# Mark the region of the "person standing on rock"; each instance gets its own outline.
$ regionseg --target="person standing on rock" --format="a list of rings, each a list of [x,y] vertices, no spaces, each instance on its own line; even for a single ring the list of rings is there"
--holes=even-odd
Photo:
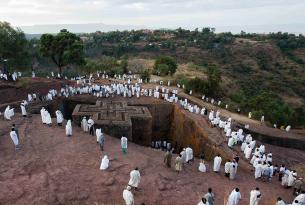
[[[10,136],[15,146],[15,149],[18,150],[19,148],[19,142],[18,137],[14,128],[12,128],[10,134]]]
[[[220,169],[222,159],[219,154],[214,158],[214,160],[213,171],[217,173],[221,170]]]
[[[171,168],[171,164],[172,154],[170,150],[167,150],[167,151],[164,158],[164,162],[168,168]]]
[[[175,170],[179,173],[181,171],[182,171],[183,164],[183,160],[181,154],[179,154],[175,160]]]
[[[130,179],[128,185],[136,189],[136,191],[140,182],[141,176],[139,171],[137,167],[135,169],[130,172]]]
[[[90,117],[88,121],[89,134],[93,136],[94,136],[94,122],[92,118]]]
[[[127,149],[128,139],[126,137],[122,136],[121,141],[121,147],[123,154],[126,154],[127,153]]]
[[[132,187],[128,186],[124,189],[123,194],[123,198],[125,202],[126,205],[134,205],[134,197],[131,191],[131,188]]]
[[[214,193],[212,192],[212,188],[208,188],[208,192],[204,195],[204,197],[207,201],[209,204],[210,205],[214,205],[214,201],[215,197]]]

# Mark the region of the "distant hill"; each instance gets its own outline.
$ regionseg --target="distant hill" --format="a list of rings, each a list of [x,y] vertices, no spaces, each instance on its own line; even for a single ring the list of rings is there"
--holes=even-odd
[[[118,31],[129,30],[134,30],[143,29],[146,27],[144,26],[122,25],[109,25],[101,23],[93,23],[89,24],[50,24],[40,25],[24,26],[20,26],[20,27],[25,33],[30,34],[54,33],[58,33],[61,29],[66,29],[74,33],[90,33],[98,31],[106,32],[120,30]]]

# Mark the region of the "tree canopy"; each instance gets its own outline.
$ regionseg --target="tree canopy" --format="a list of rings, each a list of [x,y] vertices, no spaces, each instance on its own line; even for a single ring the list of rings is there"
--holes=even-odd
[[[29,54],[27,50],[28,46],[28,43],[25,37],[25,35],[19,28],[15,29],[8,23],[6,22],[1,22],[0,20],[0,62],[4,59],[8,59],[8,64],[10,68],[19,70],[27,68],[30,66],[30,59]]]
[[[168,74],[172,75],[176,72],[177,66],[177,65],[176,61],[172,58],[168,56],[162,56],[158,58],[157,58],[154,65],[154,70],[160,75],[168,75]]]
[[[75,34],[71,33],[65,29],[62,29],[57,35],[45,34],[42,35],[40,41],[40,51],[44,57],[48,57],[57,65],[59,73],[62,74],[62,68],[67,65],[73,64],[80,65],[84,64],[84,59],[83,44],[80,38]]]

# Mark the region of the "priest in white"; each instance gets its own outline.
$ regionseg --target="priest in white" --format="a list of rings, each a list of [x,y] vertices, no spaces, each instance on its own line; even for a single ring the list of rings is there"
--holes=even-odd
[[[101,162],[100,169],[101,170],[106,170],[109,166],[109,159],[107,155],[105,155],[102,160]]]
[[[125,190],[124,188],[123,194],[123,198],[126,204],[127,205],[134,205],[134,199],[133,195],[131,191],[131,187],[129,186],[127,186]]]
[[[220,167],[221,165],[222,159],[219,154],[214,158],[213,172],[214,171],[215,172],[219,172],[220,171]]]
[[[141,176],[139,171],[138,168],[136,168],[130,172],[130,179],[128,183],[128,185],[136,189],[138,188],[140,182]]]
[[[258,205],[261,198],[261,194],[259,188],[257,187],[256,189],[251,191],[250,194],[250,201],[249,205]]]
[[[239,188],[235,188],[231,193],[229,196],[228,200],[227,201],[226,205],[238,205],[239,202],[241,198],[241,195],[239,191]]]
[[[193,150],[189,147],[187,147],[185,151],[186,153],[186,162],[188,163],[193,160]]]
[[[68,136],[72,136],[72,125],[71,120],[68,120],[65,128],[66,134]]]

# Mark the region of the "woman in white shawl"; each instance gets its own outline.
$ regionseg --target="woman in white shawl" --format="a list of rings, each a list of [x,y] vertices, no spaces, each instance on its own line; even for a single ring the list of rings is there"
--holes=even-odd
[[[109,166],[109,159],[107,155],[104,155],[104,156],[101,162],[100,169],[101,170],[106,170]]]
[[[11,120],[11,117],[14,116],[14,108],[11,109],[9,105],[8,105],[5,110],[4,113],[4,118],[8,120]]]
[[[83,117],[81,124],[81,126],[84,132],[88,132],[89,131],[88,126],[88,122],[86,118],[87,117]]]
[[[68,136],[72,136],[72,125],[71,120],[68,120],[65,128],[66,130],[66,135]]]
[[[10,136],[15,146],[15,149],[19,149],[19,142],[17,134],[14,128],[12,128],[10,134]]]
[[[64,118],[63,120],[63,116],[61,112],[62,111],[57,110],[56,113],[56,118],[58,126],[62,126],[62,125]]]

